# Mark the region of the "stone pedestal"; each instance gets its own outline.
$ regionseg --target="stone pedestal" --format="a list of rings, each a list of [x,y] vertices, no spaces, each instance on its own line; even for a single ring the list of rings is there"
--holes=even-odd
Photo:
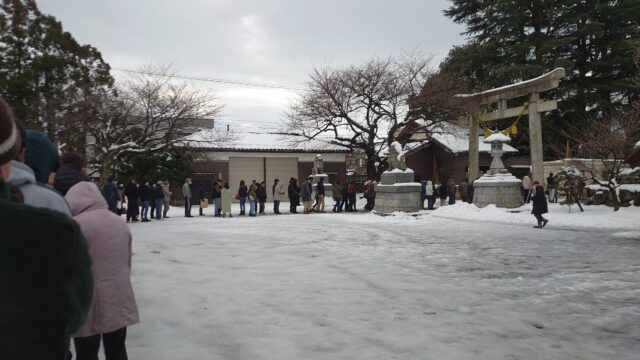
[[[416,212],[422,209],[422,205],[420,201],[421,184],[414,181],[414,173],[411,169],[404,170],[395,170],[384,172],[381,176],[381,183],[376,186],[376,197],[374,210],[380,213],[389,214],[397,211],[408,212]]]
[[[486,175],[475,181],[473,185],[473,203],[479,207],[484,207],[490,204],[494,204],[498,207],[509,208],[516,208],[523,205],[523,198],[521,194],[521,181],[512,175],[508,173],[506,174]]]

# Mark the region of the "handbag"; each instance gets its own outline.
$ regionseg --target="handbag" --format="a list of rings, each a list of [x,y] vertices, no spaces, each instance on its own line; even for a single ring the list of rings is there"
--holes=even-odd
[[[209,199],[204,199],[200,200],[200,207],[203,208],[208,208],[209,203],[208,200]]]
[[[236,193],[235,198],[235,200],[239,200],[240,198],[239,193]]]

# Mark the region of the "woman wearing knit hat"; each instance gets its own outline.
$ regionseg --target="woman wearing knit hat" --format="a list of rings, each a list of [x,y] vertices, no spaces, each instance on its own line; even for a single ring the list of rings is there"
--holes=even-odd
[[[87,244],[77,224],[67,216],[59,212],[9,202],[9,187],[5,181],[10,175],[10,162],[16,155],[20,145],[20,138],[9,107],[0,97],[0,207],[2,236],[0,242],[0,274],[8,275],[0,278],[1,293],[0,302],[0,359],[66,359],[69,352],[70,335],[83,324],[91,303],[92,293],[91,263],[87,249]]]

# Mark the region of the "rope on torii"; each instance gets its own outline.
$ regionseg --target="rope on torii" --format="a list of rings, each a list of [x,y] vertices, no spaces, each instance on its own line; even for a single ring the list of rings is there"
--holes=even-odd
[[[525,102],[522,108],[521,112],[513,122],[506,129],[499,131],[494,131],[490,129],[482,122],[478,121],[478,122],[484,133],[484,137],[486,138],[497,132],[499,132],[507,136],[516,135],[518,134],[517,126],[522,117],[527,113],[529,107],[529,103]],[[473,114],[477,121],[478,119],[477,114]]]

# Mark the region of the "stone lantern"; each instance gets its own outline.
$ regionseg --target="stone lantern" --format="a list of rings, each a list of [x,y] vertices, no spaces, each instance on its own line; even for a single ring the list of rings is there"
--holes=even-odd
[[[473,182],[474,192],[473,203],[479,207],[483,207],[494,203],[497,207],[514,208],[522,206],[523,200],[521,193],[521,181],[508,172],[502,160],[502,155],[504,154],[503,145],[511,141],[511,138],[501,133],[495,133],[486,138],[483,142],[491,144],[491,154],[493,158],[489,171],[485,175]]]

